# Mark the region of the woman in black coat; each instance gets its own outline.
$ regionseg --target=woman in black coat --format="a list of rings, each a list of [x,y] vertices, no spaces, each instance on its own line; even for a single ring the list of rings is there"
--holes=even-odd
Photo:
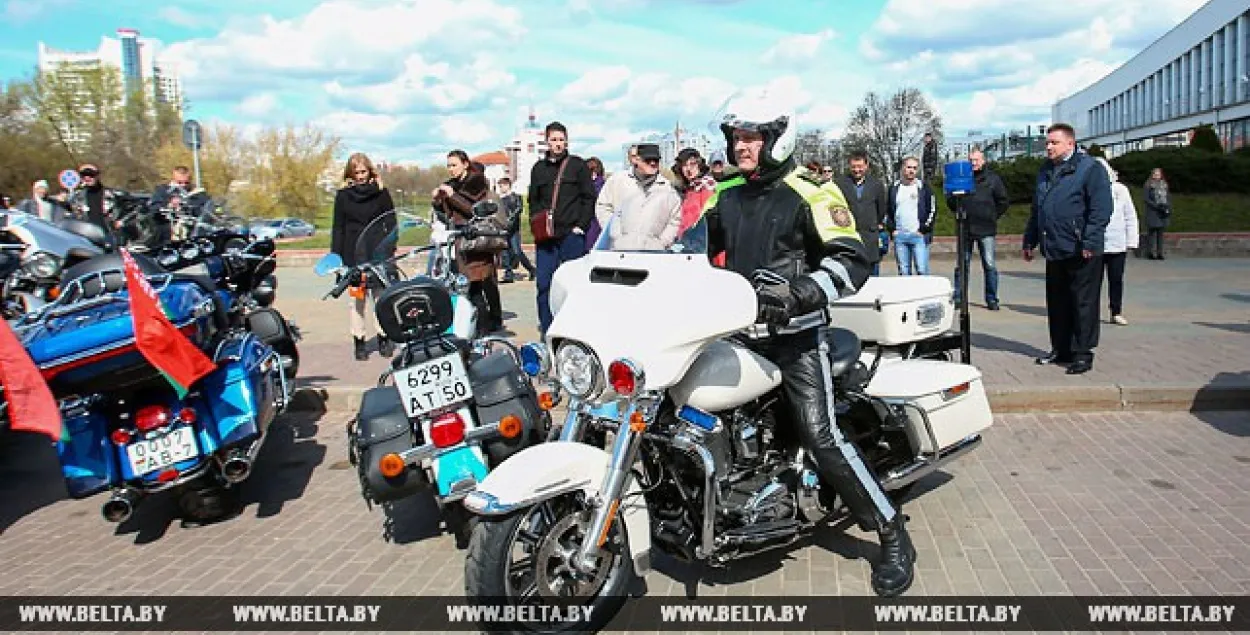
[[[331,252],[340,256],[346,266],[354,266],[359,258],[367,261],[384,237],[395,228],[394,206],[390,194],[383,186],[374,165],[364,153],[354,153],[347,162],[343,177],[346,185],[338,191],[334,202]],[[350,329],[354,342],[355,359],[363,361],[368,357],[366,347],[368,324],[377,335],[378,350],[381,355],[388,357],[393,354],[394,346],[379,329],[374,310],[374,301],[378,288],[368,288],[358,297],[349,293],[350,317]],[[389,220],[381,220],[369,230],[369,235],[360,241],[361,232],[375,219],[389,213]],[[358,242],[361,249],[357,255]]]

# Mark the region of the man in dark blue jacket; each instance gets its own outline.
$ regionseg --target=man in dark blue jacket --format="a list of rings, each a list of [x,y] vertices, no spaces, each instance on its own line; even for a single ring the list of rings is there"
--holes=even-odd
[[[1046,298],[1052,351],[1047,355],[1036,360],[1038,364],[1069,364],[1068,375],[1090,371],[1099,337],[1099,307],[1104,236],[1113,208],[1109,177],[1099,163],[1085,153],[1077,151],[1073,127],[1058,122],[1048,129],[1046,146],[1047,160],[1040,169],[1032,210],[1024,236],[1023,255],[1026,261],[1032,261],[1034,247],[1040,246],[1046,265]]]

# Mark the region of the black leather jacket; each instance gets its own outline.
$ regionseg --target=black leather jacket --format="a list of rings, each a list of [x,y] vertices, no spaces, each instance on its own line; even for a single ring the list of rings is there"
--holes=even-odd
[[[870,273],[870,260],[867,250],[855,231],[852,218],[842,196],[842,211],[835,217],[844,224],[838,234],[820,230],[810,203],[788,180],[805,178],[806,171],[796,172],[792,159],[778,168],[760,173],[720,192],[714,206],[708,211],[709,253],[714,256],[722,251],[726,252],[726,268],[750,279],[756,269],[767,269],[791,281],[801,276],[824,270],[830,272],[841,296],[851,295],[864,284]],[[834,214],[832,210],[820,209],[815,213]],[[811,189],[821,187],[812,181]],[[825,188],[837,188],[831,184],[825,184]]]

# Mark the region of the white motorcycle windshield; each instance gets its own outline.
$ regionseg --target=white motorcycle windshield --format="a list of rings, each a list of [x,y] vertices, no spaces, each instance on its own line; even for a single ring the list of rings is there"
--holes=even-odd
[[[603,229],[591,250],[596,251],[612,251],[640,253],[708,254],[708,227],[705,215],[690,227],[681,229],[673,243],[664,249],[652,250],[629,250],[617,249],[614,244],[613,231],[613,226],[620,221],[620,214],[614,214]]]
[[[565,341],[579,342],[593,350],[603,370],[615,359],[626,358],[643,367],[646,389],[664,389],[680,380],[699,352],[710,342],[753,325],[756,314],[755,292],[748,281],[736,273],[714,267],[708,257],[707,223],[703,219],[681,234],[665,251],[611,250],[610,221],[588,256],[563,264],[554,275],[550,300],[554,318],[546,339],[558,349]]]

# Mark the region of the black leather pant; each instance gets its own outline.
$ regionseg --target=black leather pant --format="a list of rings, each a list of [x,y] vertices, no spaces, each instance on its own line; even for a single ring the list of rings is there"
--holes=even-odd
[[[878,530],[882,523],[891,521],[898,512],[856,446],[846,438],[837,425],[833,401],[833,380],[830,361],[832,349],[824,327],[793,334],[776,336],[767,340],[747,341],[747,345],[782,368],[783,400],[801,445],[806,449],[815,464],[823,482],[836,491],[862,529],[866,531]]]

